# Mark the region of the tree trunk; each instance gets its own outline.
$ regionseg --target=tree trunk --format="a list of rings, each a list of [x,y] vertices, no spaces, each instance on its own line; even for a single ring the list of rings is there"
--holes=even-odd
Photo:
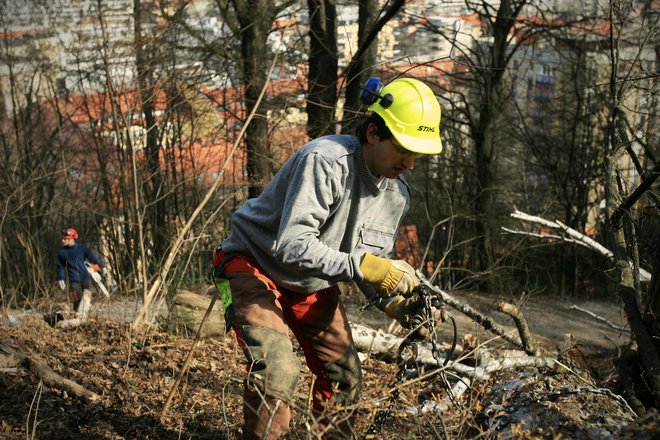
[[[378,42],[377,35],[370,36],[371,30],[375,26],[379,5],[377,0],[367,0],[359,2],[358,31],[358,48],[359,56],[352,60],[347,70],[344,111],[344,115],[342,123],[342,131],[346,133],[351,133],[355,131],[360,118],[357,117],[360,111],[362,105],[359,99],[361,91],[361,85],[365,83],[372,73],[376,63]]]
[[[626,315],[638,346],[638,354],[646,372],[645,377],[656,407],[660,405],[660,357],[653,341],[652,334],[657,332],[657,328],[650,334],[646,326],[640,310],[639,293],[636,288],[640,285],[635,279],[635,270],[628,261],[628,252],[630,252],[632,239],[625,229],[632,230],[629,217],[625,217],[620,224],[610,224],[610,235],[611,245],[615,260],[615,272],[610,275],[613,280],[617,282],[618,292],[623,302]],[[624,113],[615,105],[610,129],[611,133],[612,153],[609,158],[608,173],[608,198],[607,203],[609,220],[613,217],[616,208],[624,197],[618,180],[619,172],[618,168],[625,153],[625,146],[630,142],[627,134]]]
[[[334,133],[335,111],[337,96],[337,73],[338,63],[336,25],[336,8],[334,0],[308,0],[310,48],[308,81],[307,114],[308,118],[307,129],[309,137],[314,138],[327,134]]]
[[[241,27],[241,55],[243,82],[245,86],[245,98],[246,114],[251,114],[259,100],[259,96],[267,81],[266,73],[271,58],[267,40],[273,22],[279,11],[286,7],[286,2],[272,2],[264,0],[250,1],[233,0],[235,11]],[[271,178],[273,173],[273,167],[268,140],[268,124],[267,113],[268,106],[267,101],[260,109],[246,130],[247,160],[247,170],[249,182],[248,194],[249,198],[257,197]]]
[[[140,97],[140,110],[144,117],[144,129],[146,133],[146,143],[144,147],[147,175],[144,183],[145,193],[145,199],[149,201],[145,211],[145,224],[150,232],[148,239],[148,245],[152,250],[151,259],[148,263],[150,275],[157,272],[159,264],[164,256],[169,243],[166,225],[165,198],[161,195],[167,192],[163,187],[164,182],[160,159],[161,146],[158,137],[158,127],[156,123],[154,101],[156,94],[153,85],[152,68],[154,47],[146,46],[143,36],[143,20],[142,7],[139,0],[134,0],[134,22],[135,60]]]
[[[477,241],[472,263],[476,270],[484,271],[495,262],[493,238],[494,234],[494,228],[492,222],[494,218],[495,181],[494,177],[495,137],[497,126],[497,116],[501,113],[502,91],[502,83],[508,60],[509,42],[509,37],[517,16],[526,1],[502,0],[499,7],[493,26],[493,42],[490,48],[490,57],[487,68],[483,69],[482,77],[483,87],[479,105],[478,120],[473,129],[473,136],[475,144],[477,179],[477,192],[474,200],[474,208],[477,218],[476,225]]]

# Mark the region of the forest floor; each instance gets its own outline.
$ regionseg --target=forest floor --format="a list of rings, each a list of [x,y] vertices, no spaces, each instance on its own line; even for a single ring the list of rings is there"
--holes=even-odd
[[[165,418],[159,416],[194,341],[190,335],[167,331],[167,306],[158,309],[156,323],[147,333],[135,334],[129,324],[140,303],[136,296],[114,294],[108,301],[96,295],[92,319],[69,331],[49,326],[41,315],[56,305],[67,306],[63,297],[25,311],[4,311],[0,328],[0,342],[34,360],[42,360],[56,373],[99,395],[97,400],[90,401],[39,380],[34,371],[24,368],[15,357],[0,355],[0,439],[240,439],[242,379],[244,375],[243,356],[232,333],[199,341],[188,370]],[[461,400],[440,411],[421,412],[423,401],[441,401],[448,394],[440,375],[427,381],[411,380],[395,381],[398,366],[369,356],[363,363],[363,389],[357,411],[356,432],[359,438],[420,439],[507,438],[579,439],[658,438],[660,417],[654,412],[638,418],[617,394],[619,380],[612,361],[630,344],[630,334],[609,325],[624,326],[625,317],[617,300],[573,300],[533,296],[520,303],[535,341],[555,358],[560,350],[561,367],[527,367],[494,371],[487,379],[474,383]],[[318,428],[309,412],[311,374],[305,366],[294,408],[290,439],[318,438],[312,432]],[[469,334],[474,335],[493,356],[512,349],[459,312],[449,310],[457,323],[459,341]],[[362,299],[350,293],[343,295],[351,321],[392,332],[390,322],[376,310],[359,311]],[[512,328],[511,318],[496,311],[499,298],[493,295],[453,292],[452,294],[503,325]],[[392,409],[373,436],[365,436],[377,410],[387,408]],[[445,348],[454,334],[444,323],[439,334]],[[571,307],[575,305],[604,318],[609,324]],[[387,403],[395,384],[401,395],[394,402]],[[569,345],[564,342],[567,332],[573,336]]]

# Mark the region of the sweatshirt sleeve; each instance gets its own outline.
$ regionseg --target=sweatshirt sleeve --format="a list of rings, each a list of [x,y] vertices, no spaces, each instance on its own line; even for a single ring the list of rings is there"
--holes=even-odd
[[[56,260],[56,270],[57,280],[63,280],[65,279],[64,266],[65,262],[61,252],[58,251],[57,257]]]
[[[318,154],[312,153],[301,157],[291,172],[287,190],[276,243],[275,256],[279,262],[290,270],[334,282],[352,280],[359,272],[357,268],[361,256],[353,255],[330,248],[324,243],[320,232],[324,224],[332,214],[334,206],[343,195],[343,182],[345,177],[342,171],[334,168],[334,164]]]
[[[95,264],[97,264],[102,268],[104,268],[104,265],[101,259],[94,254],[88,247],[85,247],[85,258]]]

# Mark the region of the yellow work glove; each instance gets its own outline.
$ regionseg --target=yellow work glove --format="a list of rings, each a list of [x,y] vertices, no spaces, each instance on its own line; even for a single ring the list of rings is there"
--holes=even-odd
[[[387,297],[394,295],[402,295],[405,297],[411,297],[414,288],[418,286],[420,282],[415,273],[414,268],[404,261],[400,260],[392,260],[375,256],[366,252],[360,265],[360,270],[364,276],[364,280],[374,285],[378,291],[382,296]]]
[[[421,310],[422,304],[418,296],[407,298],[401,295],[397,295],[391,302],[389,302],[385,308],[385,312],[387,316],[398,321],[404,328],[410,328],[412,324],[412,317],[417,313],[421,314]]]
[[[429,334],[428,328],[425,321],[427,319],[424,313],[424,304],[423,299],[416,295],[410,298],[405,298],[399,295],[386,305],[385,312],[387,316],[398,321],[404,329],[408,329],[419,326],[416,330],[416,334],[423,338],[427,338]],[[445,322],[446,318],[440,310],[433,307],[432,310],[434,320],[436,325],[441,322]],[[413,322],[413,317],[417,317],[417,321]]]

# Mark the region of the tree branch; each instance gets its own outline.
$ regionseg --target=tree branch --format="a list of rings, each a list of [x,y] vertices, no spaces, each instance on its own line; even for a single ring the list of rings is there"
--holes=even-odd
[[[548,228],[561,231],[565,234],[560,236],[545,234],[536,234],[541,238],[549,238],[560,239],[566,242],[578,244],[597,252],[612,261],[614,261],[614,253],[591,238],[571,228],[559,221],[553,222],[540,217],[527,214],[516,210],[510,216],[523,221],[537,223]],[[651,280],[651,274],[642,268],[639,268],[641,281],[648,282]],[[517,232],[514,233],[533,235],[533,233]],[[502,228],[508,232],[512,231]],[[628,263],[632,266],[632,261]]]
[[[36,357],[33,357],[20,352],[0,342],[0,351],[4,352],[17,358],[22,365],[28,370],[34,373],[48,385],[66,391],[70,392],[74,395],[89,402],[101,401],[101,396],[93,392],[88,390],[77,383],[58,374],[51,369],[46,362]]]

